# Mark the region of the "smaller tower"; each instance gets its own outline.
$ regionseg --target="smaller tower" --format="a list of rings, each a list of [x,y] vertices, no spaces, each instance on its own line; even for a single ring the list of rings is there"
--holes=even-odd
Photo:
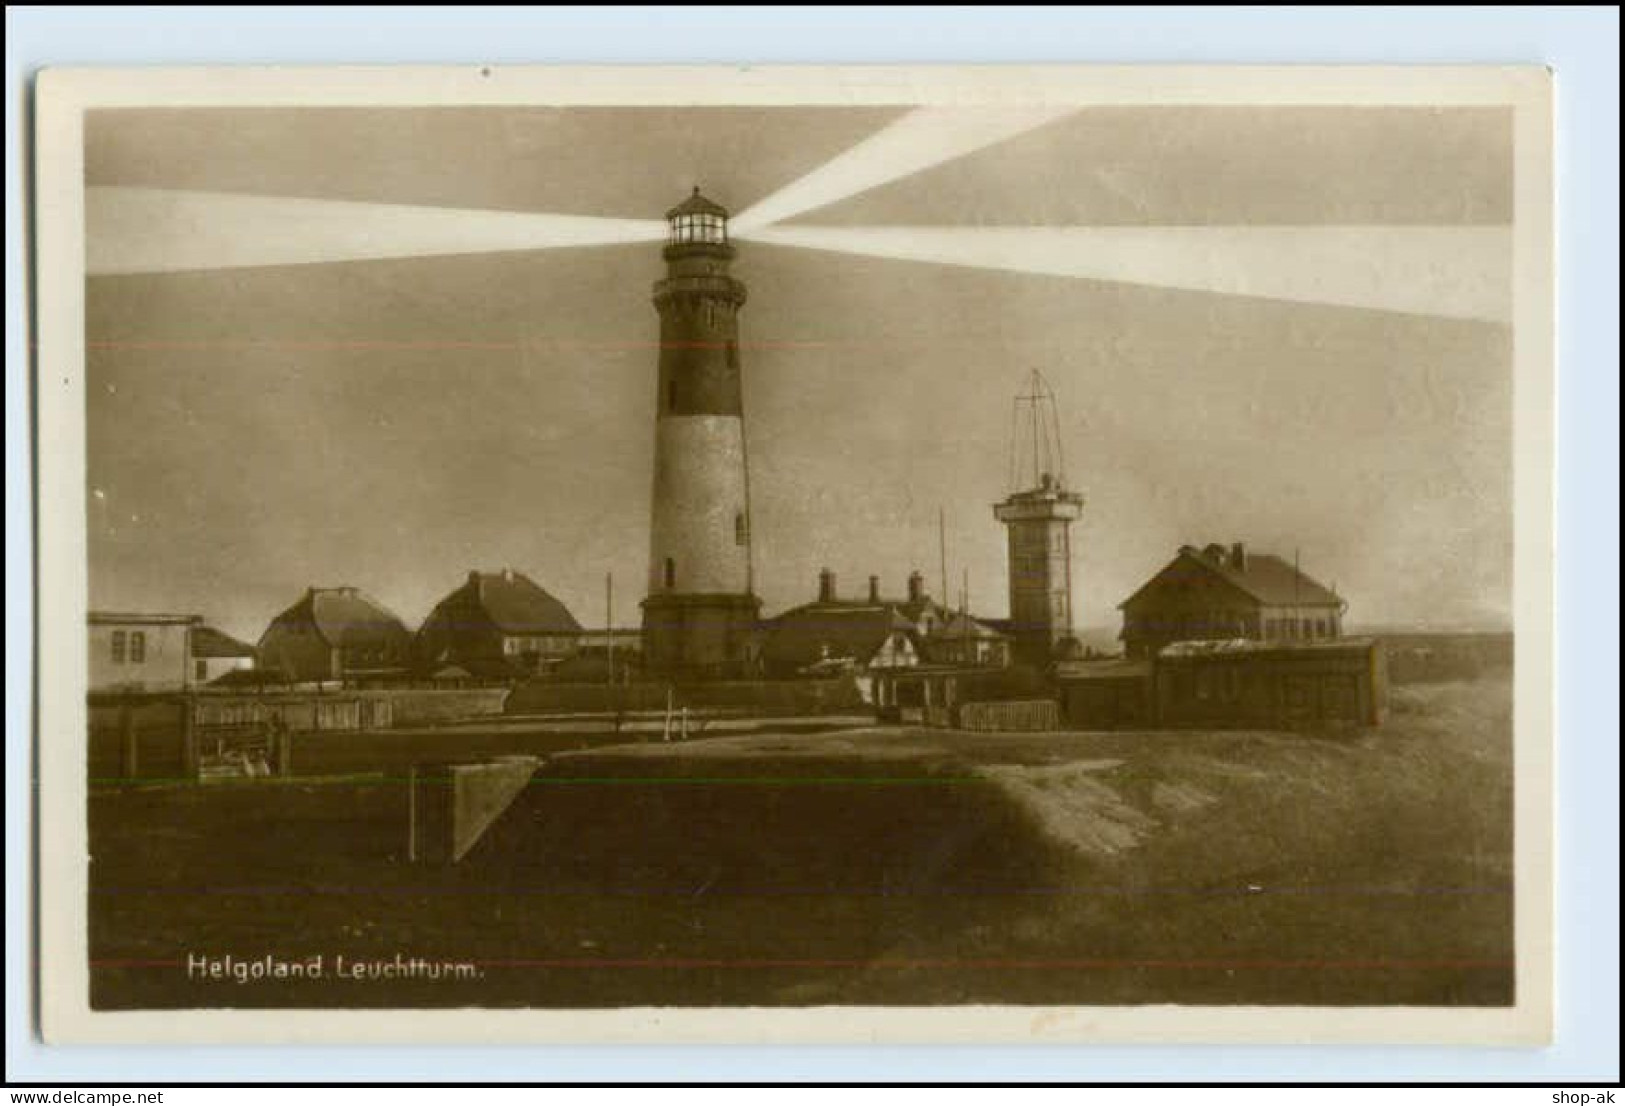
[[[995,517],[1007,526],[1010,626],[1017,661],[1037,666],[1045,666],[1055,657],[1056,647],[1073,634],[1071,523],[1080,518],[1084,497],[1065,488],[1063,458],[1053,392],[1040,374],[1032,372],[1030,391],[1016,397],[1013,414],[1010,495],[994,507]],[[1024,436],[1030,438],[1030,449],[1022,449]]]

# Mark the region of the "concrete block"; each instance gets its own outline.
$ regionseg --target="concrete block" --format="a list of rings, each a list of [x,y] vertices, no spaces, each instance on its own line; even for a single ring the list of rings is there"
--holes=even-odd
[[[480,763],[414,767],[409,778],[408,819],[409,860],[440,864],[459,862],[524,790],[541,762],[536,756],[507,756]]]

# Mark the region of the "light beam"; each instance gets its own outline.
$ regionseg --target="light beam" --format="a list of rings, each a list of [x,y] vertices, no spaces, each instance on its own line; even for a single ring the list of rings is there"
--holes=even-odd
[[[86,189],[87,272],[91,275],[189,271],[575,247],[658,241],[667,233],[664,221],[405,205],[133,187],[97,186]]]
[[[751,231],[747,237],[757,242],[923,262],[1415,314],[1508,323],[1511,317],[1511,228],[1496,226],[1435,226],[891,227],[874,228],[778,226]]]
[[[732,218],[730,226],[734,233],[742,234],[780,222],[975,151],[1033,129],[1079,110],[1074,105],[963,106],[919,108],[897,119],[869,137]]]

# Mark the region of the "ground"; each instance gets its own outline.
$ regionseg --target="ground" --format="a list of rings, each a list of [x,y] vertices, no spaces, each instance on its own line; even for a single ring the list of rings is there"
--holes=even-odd
[[[1510,686],[1505,675],[1395,689],[1387,726],[1331,733],[1187,732],[1003,735],[857,726],[812,733],[778,725],[671,745],[567,724],[543,731],[517,723],[393,734],[372,775],[96,790],[90,803],[92,1000],[97,1007],[1055,1003],[1505,1004],[1513,1000]],[[449,744],[465,751],[550,753],[530,787],[461,864],[440,868],[406,862],[404,764],[447,755]],[[241,983],[187,978],[188,957],[324,957],[324,979]],[[334,960],[391,960],[396,956],[471,964],[472,979],[333,980]]]

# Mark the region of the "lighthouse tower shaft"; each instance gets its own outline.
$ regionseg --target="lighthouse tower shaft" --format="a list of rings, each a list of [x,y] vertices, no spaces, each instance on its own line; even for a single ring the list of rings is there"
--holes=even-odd
[[[738,340],[738,314],[746,299],[746,287],[728,273],[734,253],[726,238],[726,211],[696,193],[668,214],[672,233],[663,252],[668,275],[654,286],[653,301],[661,319],[648,595],[643,604],[644,665],[655,674],[693,678],[744,675],[754,670],[759,601],[753,593],[750,508]]]

